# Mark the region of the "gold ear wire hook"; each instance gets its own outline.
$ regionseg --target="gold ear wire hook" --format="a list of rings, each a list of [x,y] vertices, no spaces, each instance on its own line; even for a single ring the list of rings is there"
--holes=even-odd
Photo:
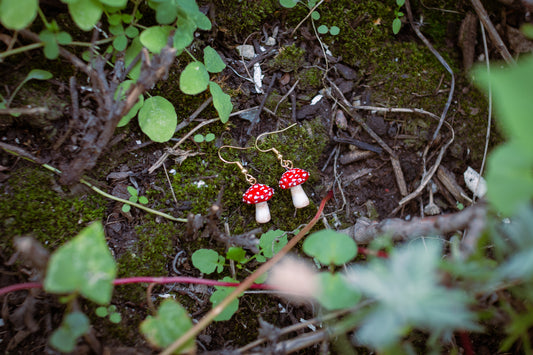
[[[245,180],[252,185],[256,184],[256,179],[250,174],[248,172],[239,161],[228,161],[221,157],[221,149],[226,148],[236,149],[241,150],[246,150],[252,148],[250,147],[237,147],[229,145],[222,145],[218,150],[218,155],[220,160],[225,163],[230,164],[234,164],[238,166],[241,172],[245,177]]]
[[[267,152],[272,151],[275,155],[276,153],[276,158],[280,161],[280,165],[285,168],[289,170],[293,168],[293,164],[292,161],[288,160],[283,160],[283,156],[282,155],[277,149],[273,147],[265,150],[260,149],[258,145],[258,141],[264,136],[283,132],[297,125],[297,123],[295,123],[283,129],[270,132],[266,132],[261,134],[256,138],[255,143],[255,147],[258,151],[263,152]]]

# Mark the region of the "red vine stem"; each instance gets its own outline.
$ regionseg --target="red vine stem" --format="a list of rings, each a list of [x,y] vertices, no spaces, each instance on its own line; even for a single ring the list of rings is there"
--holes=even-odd
[[[332,198],[334,192],[330,191],[322,201],[314,218],[275,255],[269,260],[258,268],[254,273],[249,276],[229,295],[219,304],[210,311],[197,323],[184,334],[162,352],[160,355],[171,355],[176,350],[183,346],[190,339],[194,338],[212,322],[214,318],[220,314],[224,309],[227,306],[243,292],[254,285],[254,281],[276,264],[282,258],[309,232],[319,219],[327,201]]]

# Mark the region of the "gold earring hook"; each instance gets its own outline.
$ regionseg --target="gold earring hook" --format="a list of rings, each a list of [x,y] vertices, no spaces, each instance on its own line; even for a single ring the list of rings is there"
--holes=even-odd
[[[272,151],[275,155],[276,153],[276,158],[280,161],[280,165],[285,168],[289,170],[293,168],[293,164],[292,161],[288,160],[283,160],[283,156],[282,155],[277,149],[273,147],[265,150],[260,149],[258,145],[258,141],[264,136],[283,132],[297,125],[297,123],[293,123],[293,124],[283,129],[270,132],[266,132],[261,134],[256,138],[255,143],[255,148],[261,152],[268,152]]]
[[[245,176],[245,180],[252,185],[256,184],[256,179],[250,174],[248,172],[239,161],[228,161],[223,158],[221,154],[221,150],[224,148],[228,148],[242,150],[246,150],[252,148],[250,147],[237,147],[229,145],[223,145],[218,149],[218,153],[219,159],[223,162],[227,164],[233,164],[237,165],[243,175]]]

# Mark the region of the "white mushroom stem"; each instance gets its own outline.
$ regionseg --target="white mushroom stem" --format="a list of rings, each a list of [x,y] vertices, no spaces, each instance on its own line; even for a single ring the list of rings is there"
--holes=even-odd
[[[295,186],[290,188],[293,204],[295,208],[303,208],[309,205],[309,200],[306,194],[301,185],[300,185]]]
[[[260,202],[255,204],[256,210],[256,219],[257,223],[266,223],[270,221],[271,219],[270,211],[269,210],[268,204],[265,200],[265,202]]]

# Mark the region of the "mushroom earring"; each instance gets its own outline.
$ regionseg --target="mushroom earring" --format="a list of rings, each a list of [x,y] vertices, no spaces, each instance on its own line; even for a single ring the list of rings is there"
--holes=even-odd
[[[305,170],[293,167],[292,161],[283,159],[283,157],[279,151],[273,147],[265,150],[259,149],[258,142],[260,138],[266,135],[282,132],[292,127],[297,124],[294,124],[284,129],[272,132],[267,132],[260,135],[256,138],[255,145],[256,149],[262,152],[273,152],[278,160],[280,161],[280,165],[287,170],[281,177],[279,183],[279,187],[282,189],[290,189],[291,194],[294,207],[297,208],[303,208],[309,205],[309,200],[301,185],[309,178],[310,174]]]
[[[270,212],[267,201],[271,199],[274,193],[274,189],[264,184],[257,183],[255,178],[251,175],[247,171],[239,161],[228,161],[222,158],[220,151],[224,148],[230,148],[244,150],[250,148],[243,148],[225,145],[220,147],[218,151],[218,155],[221,161],[228,164],[234,164],[238,166],[241,172],[245,176],[245,180],[251,185],[243,195],[243,202],[250,205],[255,205],[255,218],[257,223],[268,223],[271,219]]]

